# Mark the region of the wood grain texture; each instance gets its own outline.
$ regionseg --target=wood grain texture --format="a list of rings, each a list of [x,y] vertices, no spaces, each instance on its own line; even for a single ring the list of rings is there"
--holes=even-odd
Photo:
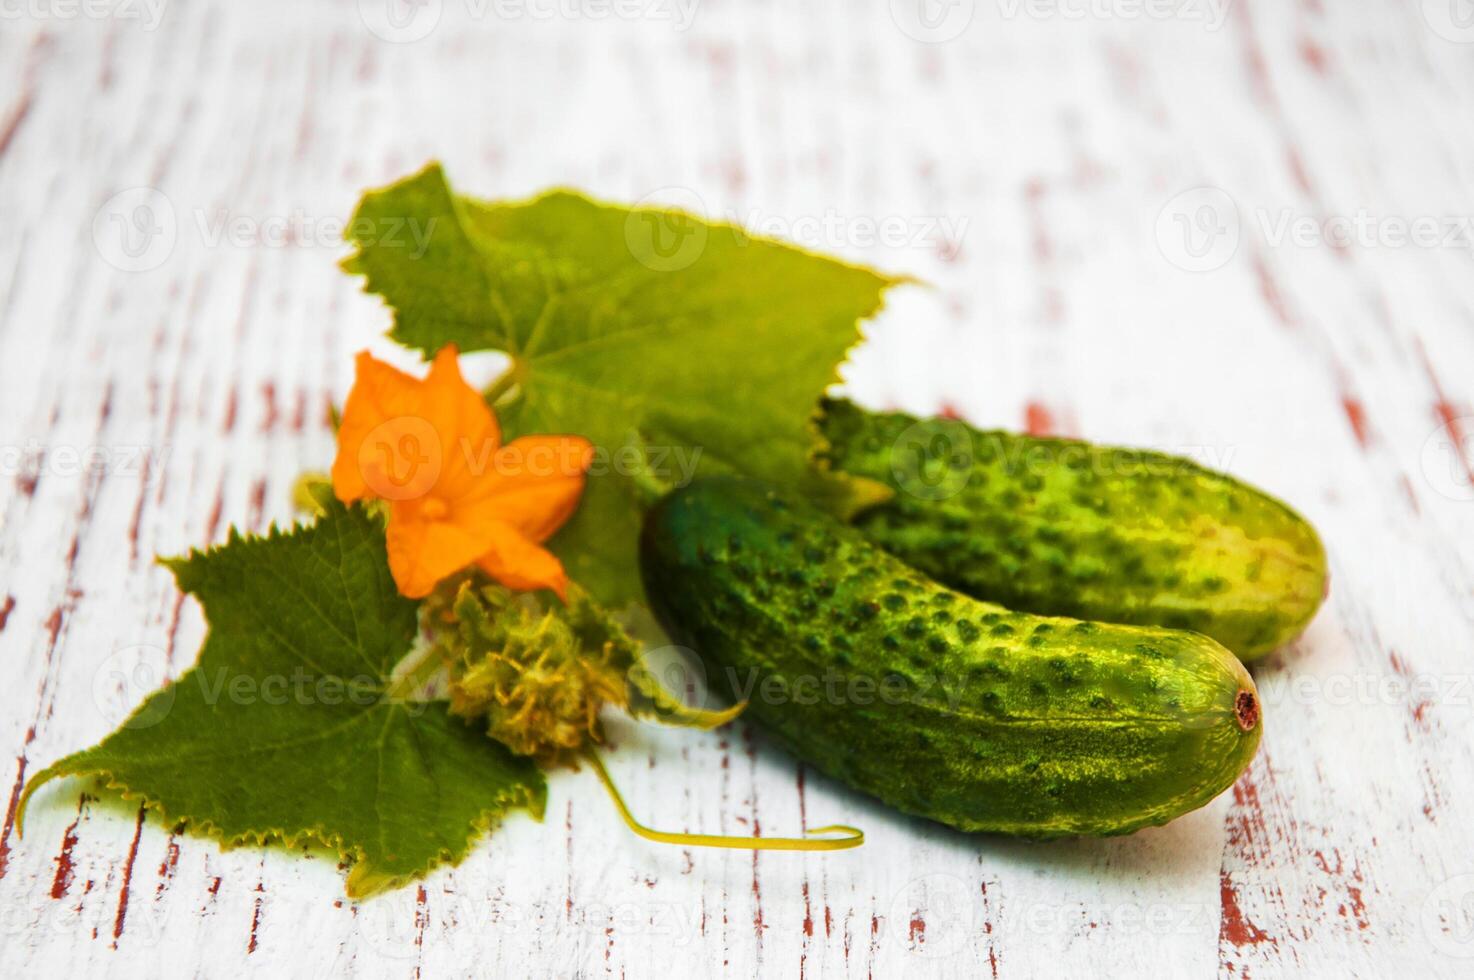
[[[1474,950],[1474,361],[1474,33],[1468,1],[1367,4],[1241,0],[1173,5],[958,0],[925,25],[910,2],[633,4],[601,19],[594,4],[426,2],[427,35],[393,44],[377,4],[175,2],[118,4],[104,17],[15,4],[0,22],[0,771],[0,971],[9,976],[1039,976],[1468,976]],[[12,822],[23,777],[106,734],[143,694],[193,661],[204,621],[152,559],[288,517],[291,482],[332,454],[324,408],[345,394],[354,350],[389,352],[384,309],[335,268],[337,231],[362,189],[403,176],[433,156],[467,192],[511,197],[563,182],[621,200],[663,197],[935,284],[896,295],[847,370],[850,392],[867,403],[1187,452],[1271,489],[1318,524],[1333,556],[1332,595],[1306,636],[1255,670],[1267,707],[1264,749],[1232,793],[1169,826],[1123,839],[1035,845],[960,835],[890,813],[803,769],[745,727],[708,735],[615,723],[614,773],[643,817],[690,831],[779,834],[840,819],[867,828],[865,848],[829,855],[683,851],[649,845],[624,832],[589,773],[554,777],[546,821],[512,820],[459,867],[377,900],[349,903],[331,857],[219,848],[72,782],[35,799],[22,842]]]

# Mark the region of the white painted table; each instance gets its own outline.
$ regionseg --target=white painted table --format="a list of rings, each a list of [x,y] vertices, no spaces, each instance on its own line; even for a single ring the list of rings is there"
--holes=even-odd
[[[226,852],[68,782],[37,798],[22,842],[6,817],[0,851],[0,973],[9,976],[923,976],[1468,976],[1474,965],[1474,273],[1474,10],[1468,0],[1338,3],[960,0],[932,6],[719,0],[617,7],[428,0],[409,20],[352,5],[294,2],[64,5],[62,0],[7,0],[0,8],[0,641],[0,804],[51,759],[98,740],[161,676],[119,664],[190,664],[204,624],[152,559],[287,517],[294,476],[331,458],[323,406],[345,394],[354,350],[380,341],[387,314],[334,267],[338,226],[360,193],[441,157],[461,190],[496,198],[566,182],[624,201],[655,193],[935,285],[898,294],[849,369],[854,395],[868,402],[1189,452],[1283,495],[1322,528],[1335,565],[1331,598],[1305,637],[1255,671],[1267,704],[1267,735],[1256,763],[1229,795],[1171,825],[1124,839],[1035,845],[961,835],[888,812],[804,770],[741,725],[724,737],[615,724],[615,772],[640,814],[694,830],[779,833],[840,819],[869,831],[864,849],[831,855],[684,851],[645,844],[621,828],[591,773],[555,775],[545,823],[515,816],[459,868],[370,903],[346,903],[334,861],[246,849]]]

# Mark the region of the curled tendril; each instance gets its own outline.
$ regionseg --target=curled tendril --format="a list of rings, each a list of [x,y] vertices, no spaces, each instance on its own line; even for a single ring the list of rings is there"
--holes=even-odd
[[[865,838],[862,831],[842,824],[810,829],[803,838],[729,836],[667,832],[650,828],[635,820],[595,749],[604,740],[598,713],[607,705],[668,724],[712,728],[729,722],[745,708],[745,701],[723,711],[691,707],[666,691],[645,662],[643,648],[620,624],[577,586],[570,588],[566,604],[527,594],[514,594],[474,573],[433,593],[421,607],[422,623],[432,638],[420,667],[405,672],[400,686],[410,697],[425,689],[425,672],[446,669],[451,712],[484,723],[488,735],[518,754],[531,756],[545,766],[569,764],[580,758],[588,760],[628,828],[643,839],[674,845],[760,850],[828,851],[859,847]]]
[[[753,850],[781,850],[824,851],[849,849],[861,846],[864,842],[864,832],[851,826],[838,824],[808,829],[804,838],[727,836],[661,831],[650,828],[635,820],[594,748],[588,748],[585,755],[629,829],[640,837],[657,842],[676,845]],[[838,837],[822,836],[831,834],[843,835]]]

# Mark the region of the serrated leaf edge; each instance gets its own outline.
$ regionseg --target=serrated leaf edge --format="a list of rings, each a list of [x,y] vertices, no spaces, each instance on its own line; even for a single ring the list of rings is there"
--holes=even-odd
[[[924,279],[908,274],[887,274],[861,263],[834,256],[785,239],[754,234],[734,222],[695,214],[678,207],[631,206],[601,199],[566,185],[556,185],[522,198],[498,199],[466,198],[484,206],[511,208],[530,207],[546,200],[562,196],[581,200],[602,211],[649,212],[678,215],[698,221],[714,230],[725,230],[747,241],[771,245],[875,277],[878,281],[878,298],[873,308],[857,317],[855,322],[857,338],[845,350],[821,392],[840,380],[839,369],[848,359],[850,351],[863,340],[859,325],[875,317],[884,309],[886,291],[900,285],[931,286]],[[400,185],[434,173],[439,175],[458,228],[473,250],[477,247],[465,229],[460,201],[463,196],[455,191],[440,161],[433,159],[418,171],[385,185],[364,191],[348,226],[352,228],[358,219],[358,212],[367,196],[385,193]],[[356,250],[341,260],[339,266],[346,273],[364,278],[361,293],[378,296],[391,313],[392,321],[387,336],[402,346],[426,354],[435,353],[400,341],[393,335],[398,326],[399,308],[374,286],[373,275],[359,264],[366,251],[358,241],[350,238]],[[497,350],[516,356],[518,352],[507,348],[485,348]],[[482,349],[463,347],[462,352]]]
[[[156,811],[166,825],[184,824],[193,831],[216,842],[224,851],[245,846],[262,846],[279,843],[288,850],[304,843],[314,843],[335,851],[341,859],[353,863],[344,885],[349,898],[364,898],[422,878],[444,863],[456,867],[470,854],[478,840],[491,832],[508,810],[525,807],[534,820],[543,821],[547,796],[545,779],[537,790],[519,789],[494,793],[486,807],[470,822],[464,850],[458,857],[444,847],[421,867],[409,872],[390,875],[374,875],[364,870],[369,867],[364,850],[319,825],[290,832],[281,827],[230,835],[223,832],[214,822],[172,813],[160,798],[146,791],[132,788],[111,769],[89,767],[73,768],[67,764],[89,749],[60,759],[29,778],[15,809],[17,836],[23,838],[26,809],[33,794],[55,778],[67,777],[99,779],[108,790],[118,793],[122,800],[140,800],[145,808]],[[367,886],[355,888],[355,883]]]
[[[279,842],[289,849],[304,843],[316,843],[338,853],[341,859],[353,862],[344,888],[350,898],[363,898],[420,878],[442,864],[458,865],[472,850],[475,842],[493,829],[508,810],[524,806],[535,820],[542,821],[546,803],[546,783],[543,779],[536,791],[524,788],[494,794],[489,803],[470,823],[465,849],[459,858],[445,847],[414,872],[369,877],[363,871],[368,865],[365,852],[320,825],[291,832],[279,827],[227,836],[214,822],[171,813],[158,796],[132,788],[109,769],[68,765],[88,752],[89,748],[64,757],[31,776],[15,806],[17,836],[23,837],[26,812],[32,795],[57,777],[98,778],[108,790],[117,792],[122,800],[141,800],[145,807],[156,811],[166,824],[184,823],[201,835],[216,841],[222,849]],[[195,594],[177,579],[184,567],[196,559],[207,559],[238,543],[260,544],[283,539],[302,531],[315,529],[322,520],[321,515],[309,521],[297,520],[283,527],[273,520],[264,534],[242,534],[234,524],[228,528],[226,542],[193,549],[180,556],[155,558],[173,573],[182,592]],[[382,518],[363,507],[323,499],[328,514],[358,510],[371,521],[382,525]],[[130,714],[130,719],[148,709],[152,694]],[[162,689],[179,682],[177,677]],[[366,887],[354,888],[355,882]]]

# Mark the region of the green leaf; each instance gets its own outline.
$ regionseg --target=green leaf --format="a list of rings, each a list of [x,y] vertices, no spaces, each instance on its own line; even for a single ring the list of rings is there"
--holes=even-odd
[[[314,525],[254,538],[232,537],[223,547],[168,562],[181,588],[201,600],[211,628],[196,666],[146,700],[120,728],[96,746],[58,761],[31,779],[20,806],[43,784],[59,775],[94,776],[161,811],[168,822],[183,821],[229,846],[267,841],[318,842],[355,861],[346,885],[350,895],[366,895],[423,875],[443,861],[457,862],[508,807],[527,806],[540,816],[546,792],[540,771],[434,704],[404,703],[385,697],[386,680],[415,638],[417,604],[398,595],[388,568],[382,526],[360,508],[347,509],[328,498],[325,515]]]
[[[366,278],[365,290],[380,294],[394,311],[393,339],[429,354],[452,342],[463,351],[491,349],[509,353],[520,397],[500,413],[509,436],[535,432],[581,434],[603,449],[578,513],[552,543],[573,577],[603,602],[616,604],[640,598],[635,549],[640,512],[636,494],[615,453],[649,419],[667,428],[676,419],[687,449],[697,449],[753,476],[791,485],[814,486],[814,496],[843,514],[874,495],[874,486],[811,466],[817,434],[808,424],[819,394],[837,378],[837,366],[859,337],[858,322],[879,310],[885,288],[901,281],[679,212],[605,205],[571,191],[557,190],[523,203],[485,203],[453,194],[437,164],[363,198],[349,230],[358,250],[343,267]]]

